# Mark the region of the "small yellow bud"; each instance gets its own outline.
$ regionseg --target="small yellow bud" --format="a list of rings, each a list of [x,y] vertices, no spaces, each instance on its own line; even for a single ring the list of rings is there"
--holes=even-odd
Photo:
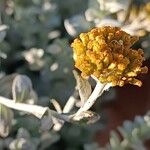
[[[116,67],[116,63],[111,63],[108,67],[108,69],[112,70],[113,69]]]
[[[121,69],[121,71],[125,70],[126,66],[123,64],[118,64],[117,66],[120,71]]]
[[[134,72],[128,72],[127,75],[129,77],[133,77],[138,75]]]

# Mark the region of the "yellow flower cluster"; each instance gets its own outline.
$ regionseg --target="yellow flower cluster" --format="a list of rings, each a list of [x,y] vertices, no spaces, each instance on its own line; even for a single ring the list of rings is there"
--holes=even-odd
[[[146,11],[149,17],[150,17],[150,2],[148,2],[145,6],[144,8]]]
[[[112,86],[122,86],[127,83],[133,84],[139,86],[143,85],[141,84],[143,83],[139,80],[134,78],[135,77],[140,73],[146,73],[148,69],[147,67],[142,67],[142,64],[144,60],[143,53],[144,52],[140,49],[136,50],[130,48],[138,39],[138,37],[134,36],[132,36],[123,31],[118,27],[114,27],[106,26],[105,27],[101,27],[92,29],[90,32],[80,34],[79,38],[76,38],[71,45],[73,49],[74,54],[73,57],[75,61],[75,67],[78,68],[81,72],[82,77],[87,78],[87,77],[92,75],[96,77],[102,83],[112,83]]]

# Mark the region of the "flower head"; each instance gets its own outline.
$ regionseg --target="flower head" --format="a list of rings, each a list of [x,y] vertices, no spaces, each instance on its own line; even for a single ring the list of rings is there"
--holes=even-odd
[[[86,33],[81,33],[79,37],[75,39],[73,43],[71,44],[74,53],[75,67],[79,69],[81,72],[82,77],[86,78],[92,75],[96,77],[101,83],[111,83],[113,87],[114,86],[119,85],[117,86],[122,86],[127,83],[128,83],[140,86],[143,85],[141,81],[135,78],[139,73],[146,73],[148,69],[147,67],[142,67],[142,64],[144,60],[143,53],[142,49],[135,50],[130,47],[138,40],[138,37],[129,35],[129,34],[123,31],[118,27],[114,27],[106,26],[104,27],[95,28],[90,31]]]

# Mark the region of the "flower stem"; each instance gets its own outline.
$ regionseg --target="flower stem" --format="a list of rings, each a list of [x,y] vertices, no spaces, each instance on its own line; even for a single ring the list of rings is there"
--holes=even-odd
[[[108,88],[112,85],[108,84],[103,84],[98,81],[97,82],[97,83],[95,87],[95,88],[90,96],[83,106],[76,112],[75,116],[77,116],[81,114],[81,113],[90,109],[96,101],[98,97],[102,95],[102,94],[105,90],[110,89]]]

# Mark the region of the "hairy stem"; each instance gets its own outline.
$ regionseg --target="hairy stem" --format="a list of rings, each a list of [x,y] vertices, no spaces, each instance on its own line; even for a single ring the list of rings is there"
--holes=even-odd
[[[95,88],[90,96],[83,106],[76,112],[75,116],[77,116],[81,114],[81,113],[90,109],[96,101],[98,97],[102,95],[102,94],[105,90],[110,89],[108,88],[112,85],[108,84],[103,84],[98,81],[97,82],[97,83],[95,87]]]

